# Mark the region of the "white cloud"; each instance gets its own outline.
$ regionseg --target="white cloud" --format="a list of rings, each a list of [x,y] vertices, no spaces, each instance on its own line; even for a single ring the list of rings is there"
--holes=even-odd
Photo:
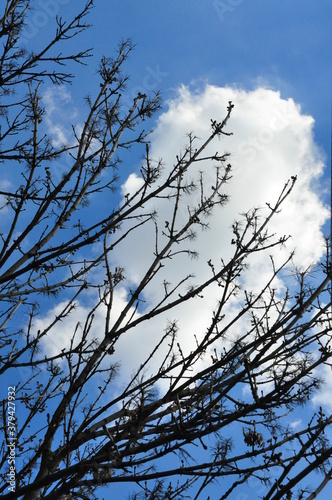
[[[231,151],[230,161],[233,167],[233,178],[225,189],[230,198],[227,206],[216,212],[210,223],[211,230],[206,232],[193,244],[201,256],[197,263],[184,259],[167,267],[167,279],[175,279],[183,268],[194,269],[197,279],[206,272],[206,263],[211,257],[214,262],[230,256],[231,225],[240,214],[254,207],[261,207],[263,215],[267,202],[274,203],[288,179],[294,174],[299,177],[293,192],[284,205],[283,212],[271,223],[271,232],[293,236],[286,249],[274,251],[274,257],[281,262],[292,249],[296,248],[295,264],[306,267],[319,259],[323,255],[324,247],[321,228],[328,216],[328,211],[323,205],[313,187],[323,170],[323,161],[313,138],[313,118],[301,115],[300,108],[291,99],[283,100],[278,92],[260,88],[251,92],[230,88],[207,86],[202,93],[196,94],[182,87],[177,98],[170,102],[168,110],[161,115],[151,141],[151,158],[162,158],[166,168],[172,165],[181,145],[185,145],[187,132],[193,131],[201,140],[209,135],[210,118],[220,120],[225,116],[227,104],[231,99],[235,106],[228,128],[234,135],[215,142],[209,149],[210,153]],[[122,248],[119,257],[129,276],[135,276],[147,266],[154,250],[154,228],[152,224],[141,230],[141,236],[133,235],[135,242],[135,256],[132,252],[133,241]],[[158,221],[161,226],[169,219],[170,203],[164,200],[153,202],[158,212]],[[203,168],[207,186],[212,185],[214,178],[214,170],[210,163],[203,166],[200,162],[189,175],[195,178],[199,169]],[[262,262],[260,256],[255,259],[262,278]],[[187,216],[187,199],[181,209],[183,218]],[[133,185],[133,174],[128,180]],[[266,264],[270,273],[269,258]],[[257,279],[253,272],[251,280]]]
[[[289,424],[292,429],[292,430],[296,430],[298,428],[302,426],[302,420],[300,419],[296,419],[298,420],[291,421],[290,424]]]
[[[0,208],[2,216],[3,216],[8,213],[7,196],[5,195],[0,194]],[[12,184],[9,180],[5,179],[1,179],[1,190],[6,191],[10,191],[11,187],[12,189]]]
[[[332,385],[331,366],[326,365],[320,369],[318,375],[325,381],[320,391],[315,394],[312,401],[315,407],[321,406],[332,414],[332,397],[331,399],[332,391]]]
[[[127,179],[123,184],[121,188],[122,194],[123,196],[130,195],[130,193],[135,193],[143,184],[143,179],[139,177],[134,173],[133,173],[129,175]]]
[[[199,260],[193,261],[183,254],[168,260],[165,267],[148,286],[144,295],[147,309],[162,296],[164,279],[174,285],[188,274],[196,274],[190,282],[197,283],[209,272],[208,259],[218,265],[222,257],[226,261],[233,251],[231,226],[234,220],[239,218],[239,213],[245,212],[254,207],[262,207],[262,214],[266,213],[266,202],[275,203],[284,185],[291,176],[297,175],[298,179],[293,192],[286,202],[282,211],[271,224],[271,230],[281,236],[291,234],[292,238],[285,249],[270,250],[277,262],[283,261],[292,249],[296,248],[295,264],[306,267],[315,262],[323,255],[324,247],[321,229],[328,216],[328,211],[319,198],[316,187],[323,170],[323,156],[314,141],[313,129],[314,121],[312,117],[301,114],[301,108],[291,99],[283,100],[278,92],[262,88],[249,92],[239,89],[227,87],[206,86],[202,92],[194,92],[182,86],[176,98],[168,103],[168,108],[159,118],[154,133],[151,137],[151,157],[157,159],[162,158],[166,171],[173,165],[180,148],[186,144],[186,134],[192,131],[202,140],[209,135],[211,119],[222,120],[229,100],[236,104],[227,131],[232,131],[234,136],[224,137],[210,146],[208,153],[231,151],[230,163],[233,167],[233,177],[225,189],[230,198],[226,206],[216,211],[210,222],[210,230],[199,234],[192,246],[199,252]],[[209,325],[212,310],[217,301],[218,287],[213,287],[204,293],[204,299],[197,298],[194,302],[183,304],[177,311],[170,311],[164,318],[156,318],[126,334],[120,342],[117,356],[123,360],[124,370],[129,373],[144,360],[145,354],[149,354],[164,330],[167,319],[178,319],[180,343],[183,349],[191,350],[195,344],[194,336],[201,337]],[[138,283],[150,265],[155,249],[155,225],[151,221],[129,236],[121,247],[112,254],[112,264],[125,268],[129,282]],[[251,269],[244,284],[258,291],[270,276],[271,270],[270,257],[258,255],[251,260]],[[158,211],[158,223],[162,229],[170,216],[171,204],[170,200],[160,199],[151,202],[151,206]],[[202,168],[207,187],[213,184],[215,171],[212,165],[199,163],[188,175],[195,179]],[[138,175],[132,172],[122,187],[122,194],[133,193],[140,185],[141,181]],[[185,199],[180,209],[180,219],[184,220],[187,216],[187,204],[191,200]],[[119,311],[125,302],[125,296],[117,297]],[[278,284],[281,289],[285,285],[279,280]],[[160,245],[163,239],[160,235]]]
[[[48,87],[43,94],[43,103],[46,112],[44,116],[45,122],[54,147],[60,147],[69,143],[69,139],[72,135],[71,123],[77,118],[77,112],[72,103],[72,96],[68,90],[64,85],[58,86]],[[66,128],[64,125],[64,115],[66,118]]]
[[[43,102],[46,108],[47,112],[49,116],[63,112],[62,111],[62,106],[71,103],[72,99],[71,94],[65,86],[61,85],[62,86],[56,86],[48,87],[43,94]]]
[[[91,308],[86,302],[94,303],[98,301],[98,295],[93,292],[87,292],[84,303],[76,301],[69,314],[64,314],[68,309],[68,303],[65,301],[58,303],[55,307],[48,311],[46,315],[41,316],[34,319],[34,327],[35,331],[43,332],[46,327],[54,322],[56,317],[62,317],[61,321],[56,322],[54,326],[41,338],[41,344],[49,356],[55,356],[63,350],[68,350],[71,346],[71,338],[76,331],[73,345],[75,348],[82,339],[82,333],[86,324],[90,324],[91,320],[92,327],[88,339],[102,339],[105,329],[107,310],[106,306],[103,302],[94,310],[93,320],[89,315]],[[127,293],[126,289],[122,287],[118,287],[114,292],[114,296],[113,301],[114,305],[111,316],[109,326],[112,327],[118,317],[121,313],[127,303]],[[132,315],[134,311],[130,310],[128,315]],[[137,311],[134,317],[138,317]]]

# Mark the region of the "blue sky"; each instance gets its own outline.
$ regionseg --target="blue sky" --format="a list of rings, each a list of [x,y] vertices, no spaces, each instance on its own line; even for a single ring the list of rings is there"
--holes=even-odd
[[[129,90],[148,82],[148,86],[161,91],[165,100],[173,96],[177,88],[182,84],[198,87],[208,83],[219,86],[232,85],[250,90],[261,84],[281,92],[283,98],[292,98],[301,105],[303,113],[312,115],[315,119],[315,133],[318,142],[329,155],[330,146],[331,84],[332,6],[330,0],[299,0],[271,2],[260,0],[202,0],[157,2],[153,0],[112,1],[100,0],[96,5],[89,20],[93,26],[79,38],[79,45],[93,47],[95,56],[89,69],[77,68],[77,79],[75,83],[75,93],[78,98],[91,90],[91,66],[96,69],[101,56],[111,54],[120,40],[131,38],[136,46],[135,50],[127,65],[127,71],[130,77]],[[38,3],[27,29],[29,44],[35,44],[37,39],[46,38],[53,27],[51,14],[39,7]],[[56,11],[64,17],[75,10],[80,2],[56,1]]]
[[[97,83],[95,70],[102,55],[111,55],[120,41],[129,37],[137,46],[125,65],[129,77],[128,94],[133,96],[137,89],[152,92],[160,90],[164,101],[163,110],[155,123],[156,131],[151,142],[153,154],[164,157],[166,162],[171,162],[184,140],[185,133],[192,129],[203,135],[209,129],[209,118],[223,118],[229,98],[235,103],[234,117],[229,124],[235,138],[219,146],[231,151],[236,175],[230,190],[231,200],[224,225],[218,220],[215,227],[220,232],[225,231],[237,213],[276,197],[289,175],[298,174],[301,188],[287,207],[287,213],[276,223],[275,230],[293,233],[299,261],[309,263],[317,260],[322,254],[322,229],[328,227],[329,182],[330,177],[331,91],[332,1],[280,0],[276,2],[260,0],[178,1],[133,0],[119,1],[99,0],[89,19],[93,26],[80,37],[79,43],[82,48],[92,46],[95,51],[88,68],[77,67],[77,77],[72,86],[58,94],[44,93],[50,131],[60,140],[61,133],[65,133],[63,118],[68,112],[79,123],[84,117],[85,108],[82,99]],[[48,36],[53,26],[53,17],[37,5],[27,32],[28,44],[34,44]],[[134,283],[145,264],[149,235],[143,235],[141,241],[136,241],[135,260],[131,258],[130,247],[125,248],[114,260],[125,257],[129,275]],[[123,192],[129,192],[137,181],[138,158],[130,155],[121,175]],[[253,269],[260,272],[248,277],[248,285],[258,288],[270,270],[260,262],[252,262]],[[57,2],[58,13],[65,18],[84,2]],[[195,317],[195,325],[203,329],[208,312],[207,306],[202,306],[199,316]],[[127,356],[128,367],[137,359],[137,350],[130,356],[127,346],[120,344],[119,353]],[[206,248],[211,249],[215,243],[211,237],[204,240],[200,253],[205,257]],[[254,498],[255,486],[243,491],[242,500]],[[185,319],[190,312],[184,308],[180,319],[186,337]],[[54,308],[40,318],[41,323],[54,315]],[[77,315],[84,314],[84,303],[77,307]],[[147,300],[156,293],[152,287],[147,293]],[[176,276],[179,269],[175,266],[170,272]],[[143,344],[138,331],[137,345]],[[120,306],[125,296],[118,296]],[[213,493],[218,497],[218,489]]]
[[[92,69],[96,69],[101,56],[111,54],[121,39],[131,38],[136,46],[126,66],[127,73],[130,77],[128,88],[133,95],[140,86],[151,92],[160,90],[164,100],[164,109],[168,99],[174,97],[180,85],[187,85],[196,90],[208,83],[217,86],[229,85],[248,90],[256,89],[258,85],[280,91],[282,99],[291,98],[301,106],[302,113],[312,115],[315,121],[314,132],[317,144],[324,149],[329,164],[331,117],[331,87],[332,5],[329,0],[299,0],[271,2],[260,0],[243,0],[179,1],[157,2],[153,0],[111,1],[99,0],[89,20],[93,26],[80,37],[79,46],[94,47],[94,58],[90,60],[88,69],[77,67],[77,76],[73,98],[77,107],[82,107],[82,97],[91,91],[94,80]],[[48,21],[44,22],[45,10],[39,9],[43,14],[39,21],[37,8],[28,30],[31,44],[35,43],[37,38],[47,37],[53,25],[51,14]],[[76,9],[76,4],[63,0],[58,2],[58,12],[65,17]]]
[[[303,112],[314,115],[316,122],[317,138],[329,152],[331,86],[332,6],[330,1],[299,0],[271,2],[260,0],[181,1],[173,0],[167,2],[143,1],[119,1],[109,2],[103,0],[98,3],[93,15],[98,29],[94,28],[84,36],[92,38],[96,53],[107,53],[123,38],[130,37],[138,45],[130,62],[129,72],[133,83],[144,79],[147,66],[167,74],[159,83],[158,87],[166,98],[172,95],[172,91],[181,84],[201,83],[206,82],[217,85],[233,84],[248,89],[255,87],[260,80],[271,88],[280,90],[283,98],[291,97],[302,106]]]

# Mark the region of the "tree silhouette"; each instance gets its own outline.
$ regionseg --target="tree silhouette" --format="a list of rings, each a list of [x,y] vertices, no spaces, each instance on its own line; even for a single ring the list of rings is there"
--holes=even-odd
[[[69,70],[74,62],[86,65],[91,50],[64,53],[61,46],[89,27],[85,20],[93,4],[90,0],[70,22],[56,17],[56,33],[41,51],[29,52],[19,41],[33,2],[8,0],[1,10],[1,143],[2,185],[0,193],[3,217],[0,258],[1,336],[1,375],[7,391],[2,400],[1,493],[4,498],[44,499],[94,498],[102,484],[130,483],[131,498],[165,499],[196,498],[214,481],[221,479],[220,499],[233,498],[237,488],[254,478],[263,486],[263,499],[315,498],[331,477],[330,457],[332,448],[326,435],[332,416],[307,409],[307,418],[296,430],[289,425],[289,415],[297,408],[306,405],[321,383],[318,368],[331,364],[330,306],[327,292],[331,276],[329,258],[320,268],[321,281],[311,280],[311,271],[296,273],[298,284],[281,293],[275,286],[276,279],[291,263],[292,255],[279,267],[271,260],[271,278],[257,294],[244,288],[242,280],[252,255],[261,254],[285,243],[289,237],[270,234],[269,224],[291,192],[297,178],[292,177],[264,216],[254,208],[233,223],[232,254],[228,259],[205,263],[205,279],[195,284],[190,269],[191,258],[197,258],[193,244],[208,226],[211,215],[228,203],[224,188],[231,180],[232,171],[228,153],[209,155],[208,146],[219,137],[231,135],[227,128],[234,104],[229,101],[223,121],[212,119],[210,135],[202,140],[189,133],[188,143],[170,166],[151,158],[145,122],[160,109],[160,96],[138,93],[129,107],[123,105],[127,80],[122,68],[132,49],[131,41],[121,43],[115,57],[103,57],[98,70],[99,85],[86,100],[87,110],[83,127],[72,125],[73,139],[66,144],[55,144],[44,126],[43,91],[46,84],[61,86],[74,79]],[[168,319],[187,303],[198,308],[200,299],[212,288],[218,291],[208,327],[197,335],[193,324],[194,347],[183,345],[177,321]],[[129,379],[122,379],[121,366],[127,362],[116,355],[120,344],[126,345],[128,333],[156,327],[155,318],[164,320],[164,331],[155,331],[155,344],[143,361],[132,367]],[[144,273],[132,284],[126,275],[126,264],[114,264],[113,253],[131,243],[146,229],[154,251]],[[138,186],[121,197],[117,191],[122,152],[141,147],[145,157]],[[167,281],[168,267],[184,256],[189,259],[176,283]],[[158,219],[158,203],[168,203],[168,220]],[[159,294],[145,301],[151,282],[160,283]],[[311,473],[321,472],[319,485],[310,490]],[[214,185],[206,183],[205,167],[214,170]],[[54,316],[40,317],[54,302],[58,305]],[[197,178],[192,178],[192,168],[205,164]],[[126,296],[120,300],[119,290],[126,289]],[[64,342],[56,336],[64,328]]]

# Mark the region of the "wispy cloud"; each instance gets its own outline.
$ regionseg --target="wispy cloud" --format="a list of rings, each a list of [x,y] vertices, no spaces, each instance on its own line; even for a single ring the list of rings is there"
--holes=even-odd
[[[69,138],[72,137],[72,131],[69,125],[77,119],[78,113],[73,104],[71,94],[65,86],[54,86],[52,87],[48,87],[43,94],[43,104],[46,112],[44,118],[46,126],[54,147],[60,147],[69,143]]]

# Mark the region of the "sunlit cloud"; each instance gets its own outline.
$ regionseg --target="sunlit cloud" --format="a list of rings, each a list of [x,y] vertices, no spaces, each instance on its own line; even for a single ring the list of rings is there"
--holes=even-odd
[[[174,285],[190,273],[194,276],[187,281],[180,291],[185,290],[188,285],[198,283],[209,273],[208,260],[220,266],[220,259],[227,261],[232,255],[232,223],[253,207],[260,207],[262,217],[267,214],[267,203],[274,204],[290,176],[297,176],[295,187],[282,210],[271,223],[270,230],[278,236],[292,235],[285,247],[272,249],[265,255],[258,254],[249,260],[250,270],[242,278],[243,286],[257,292],[261,289],[272,274],[271,253],[276,263],[281,264],[295,249],[294,264],[303,269],[317,262],[324,254],[324,241],[322,228],[329,215],[327,208],[319,197],[319,181],[324,169],[324,155],[314,140],[314,118],[303,114],[300,107],[291,99],[283,99],[279,92],[260,87],[253,91],[207,85],[203,90],[195,91],[183,86],[158,119],[154,133],[151,137],[151,157],[157,160],[162,159],[165,171],[174,164],[175,157],[186,144],[188,133],[193,132],[197,137],[197,145],[209,135],[211,119],[221,121],[225,116],[228,102],[233,101],[235,108],[226,130],[234,135],[216,140],[205,153],[210,154],[229,152],[233,176],[225,189],[230,201],[223,207],[215,211],[209,222],[210,229],[203,232],[198,231],[197,238],[191,245],[198,253],[198,259],[192,260],[185,255],[179,255],[169,260],[167,264],[145,290],[143,308],[147,309],[161,297],[165,280]],[[197,298],[162,317],[158,317],[129,332],[121,338],[115,356],[117,361],[122,361],[123,375],[128,374],[148,356],[162,335],[168,320],[176,320],[179,330],[178,336],[183,349],[189,351],[195,347],[196,338],[200,338],[209,326],[212,311],[218,300],[219,287],[211,287],[202,298]],[[112,265],[124,268],[128,286],[139,283],[150,264],[155,251],[155,223],[151,221],[129,236],[120,247],[112,252]],[[157,213],[156,221],[161,229],[169,218],[172,207],[169,199],[152,200],[146,210],[153,208]],[[215,169],[213,165],[200,162],[187,173],[195,181],[202,169],[207,190],[214,183]],[[139,173],[131,172],[121,189],[123,196],[134,193],[142,183]],[[127,299],[124,289],[115,298],[114,318],[121,311]],[[195,194],[194,199],[184,198],[179,213],[179,222],[186,220],[188,207],[195,201]],[[96,319],[92,334],[99,335],[104,331],[100,324],[105,319],[101,313],[100,322]],[[287,284],[280,277],[275,284],[280,292]],[[72,331],[79,316],[79,305],[72,325],[66,331]],[[230,303],[229,314],[236,313],[236,304]],[[46,324],[53,310],[39,320]],[[49,96],[50,108],[53,112],[51,95]],[[51,340],[48,349],[55,349]],[[162,235],[159,244],[163,243]]]
[[[227,105],[230,100],[235,104],[234,112],[227,129],[234,136],[223,138],[210,146],[208,153],[227,151],[231,153],[230,161],[233,168],[233,177],[225,189],[230,199],[226,207],[216,211],[210,222],[211,229],[193,243],[200,256],[197,262],[188,261],[168,266],[167,277],[171,280],[176,279],[183,266],[193,271],[198,281],[206,272],[205,263],[210,259],[217,261],[230,258],[232,248],[230,244],[232,236],[231,225],[241,214],[255,207],[260,207],[262,216],[267,213],[267,202],[273,204],[277,199],[284,185],[291,176],[297,176],[297,183],[291,195],[285,203],[282,212],[271,222],[270,231],[280,235],[292,235],[286,248],[272,252],[276,261],[280,263],[295,249],[294,263],[303,269],[316,262],[324,253],[322,227],[328,216],[328,210],[319,198],[317,181],[323,172],[324,162],[320,151],[314,141],[313,132],[314,119],[302,114],[299,106],[291,99],[283,100],[278,92],[259,88],[252,92],[231,88],[208,86],[200,93],[192,92],[183,86],[174,100],[168,103],[168,110],[160,116],[151,141],[151,157],[162,158],[166,169],[173,164],[176,155],[186,142],[186,134],[193,131],[199,139],[208,137],[211,119],[221,120],[225,115]],[[135,236],[135,259],[132,253],[132,242],[128,242],[121,250],[121,260],[129,276],[136,275],[138,269],[145,269],[153,252],[153,228],[146,226]],[[262,255],[252,258],[252,266],[260,268],[259,279],[254,271],[248,275],[248,280],[257,282],[258,288],[266,278],[263,269],[269,274],[271,270],[269,255],[262,269]],[[213,184],[215,172],[212,165],[199,163],[189,174],[194,180],[198,175],[198,170],[202,169],[206,185]],[[158,214],[158,222],[161,226],[169,217],[170,205],[166,200],[153,201]],[[185,199],[181,208],[183,217],[187,217],[187,204],[191,202]],[[127,182],[135,186],[135,177],[132,173]],[[136,182],[140,183],[138,174]]]

